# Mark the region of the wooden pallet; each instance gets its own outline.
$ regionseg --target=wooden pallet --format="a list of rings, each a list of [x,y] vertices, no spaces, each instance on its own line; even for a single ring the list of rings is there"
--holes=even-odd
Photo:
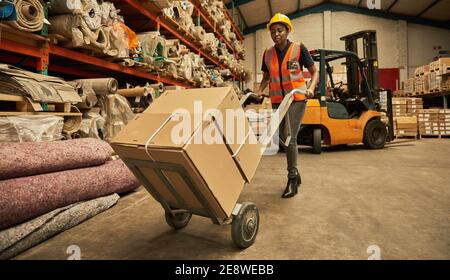
[[[419,137],[420,139],[429,138],[439,139],[446,138],[450,138],[450,135],[443,135],[439,134],[435,135],[425,134],[420,134]]]
[[[429,64],[430,72],[436,72],[441,74],[448,73],[446,72],[450,70],[450,58],[441,58]]]
[[[34,102],[29,98],[22,96],[0,93],[0,103],[15,103],[15,112],[32,112],[41,111],[41,109],[46,109],[44,110],[48,112],[71,113],[71,103],[68,102],[64,103],[44,103]]]
[[[399,134],[394,136],[396,137],[394,138],[399,139],[403,139],[407,138],[409,139],[414,138],[412,139],[416,140],[418,139],[418,135],[416,134]]]

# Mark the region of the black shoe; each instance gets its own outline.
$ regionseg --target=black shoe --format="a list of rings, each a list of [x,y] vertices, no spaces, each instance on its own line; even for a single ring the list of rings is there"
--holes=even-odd
[[[281,197],[284,198],[290,198],[294,196],[298,193],[298,188],[301,183],[301,179],[299,174],[297,174],[297,177],[291,178],[289,178],[287,184],[286,188]]]

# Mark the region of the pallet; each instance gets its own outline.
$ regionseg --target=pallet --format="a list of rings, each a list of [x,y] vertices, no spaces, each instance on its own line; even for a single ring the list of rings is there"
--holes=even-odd
[[[420,139],[428,138],[441,139],[446,138],[450,138],[450,135],[440,135],[442,134],[435,135],[431,135],[427,134],[423,135],[422,134],[418,137],[420,137]]]
[[[441,58],[431,63],[430,64],[430,72],[437,72],[438,74],[442,74],[449,73],[450,69],[450,58]]]
[[[23,96],[19,96],[15,95],[0,93],[0,103],[4,102],[7,103],[15,103],[15,111],[20,112],[33,112],[40,111],[43,107],[42,103],[32,101],[31,99]],[[71,103],[67,102],[65,103],[45,103],[44,107],[46,107],[46,111],[52,112],[67,113],[71,113]]]
[[[395,139],[407,139],[405,138],[409,139],[414,138],[412,139],[417,140],[418,138],[417,134],[401,134],[399,135],[395,135]]]

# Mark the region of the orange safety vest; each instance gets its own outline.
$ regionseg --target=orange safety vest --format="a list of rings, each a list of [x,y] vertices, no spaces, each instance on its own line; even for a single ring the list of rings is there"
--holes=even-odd
[[[264,59],[265,63],[269,70],[270,81],[269,84],[269,92],[272,103],[278,104],[282,102],[284,96],[283,91],[287,94],[294,89],[301,89],[306,90],[306,84],[299,62],[301,54],[301,43],[291,43],[291,44],[282,62],[281,73],[281,76],[278,70],[280,70],[278,58],[276,51],[276,45],[266,50]],[[306,96],[303,94],[294,93],[294,101],[302,101],[306,100]],[[289,62],[290,67],[287,66]],[[279,82],[281,77],[281,83]]]

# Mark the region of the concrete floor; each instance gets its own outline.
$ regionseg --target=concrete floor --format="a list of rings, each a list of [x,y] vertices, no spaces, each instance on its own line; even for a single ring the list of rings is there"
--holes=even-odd
[[[208,219],[195,215],[187,227],[179,231],[172,230],[165,222],[163,209],[143,188],[122,198],[113,208],[19,255],[15,259],[65,259],[69,256],[66,252],[68,245],[79,245],[82,259],[368,259],[372,254],[367,248],[372,245],[379,246],[382,259],[450,259],[450,139],[430,139],[390,146],[382,150],[370,151],[360,146],[327,149],[320,155],[311,155],[309,148],[301,148],[299,155],[303,183],[299,195],[287,200],[279,198],[285,186],[285,154],[263,158],[253,182],[241,195],[240,201],[253,201],[260,209],[260,230],[254,245],[243,251],[235,249],[231,239],[230,226],[216,226]]]

